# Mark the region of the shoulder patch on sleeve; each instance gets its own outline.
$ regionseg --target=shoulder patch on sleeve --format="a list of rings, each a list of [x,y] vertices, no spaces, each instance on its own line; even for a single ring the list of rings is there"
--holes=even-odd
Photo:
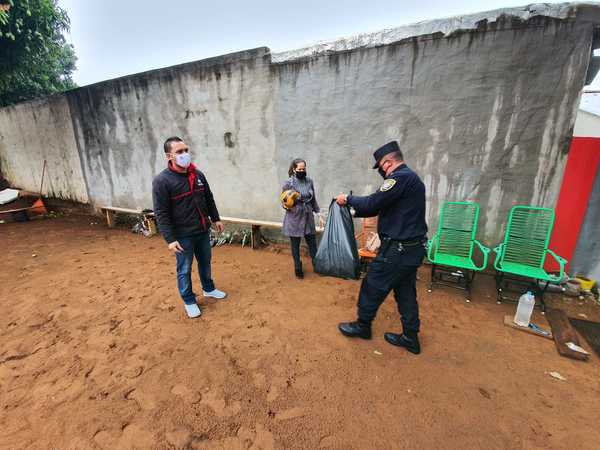
[[[394,179],[386,179],[380,188],[381,193],[382,192],[385,192],[391,189],[396,184],[396,180]]]

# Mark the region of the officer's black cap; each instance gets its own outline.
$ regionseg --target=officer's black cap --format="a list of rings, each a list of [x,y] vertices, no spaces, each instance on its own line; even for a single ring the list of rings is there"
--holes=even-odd
[[[387,154],[396,152],[400,151],[399,145],[398,145],[397,141],[392,141],[377,149],[373,154],[375,160],[376,162],[372,169],[378,169],[379,161]]]

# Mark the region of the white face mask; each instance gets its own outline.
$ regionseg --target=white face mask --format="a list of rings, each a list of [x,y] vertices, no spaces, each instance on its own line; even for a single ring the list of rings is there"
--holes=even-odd
[[[180,154],[175,155],[175,161],[177,165],[181,167],[186,168],[191,164],[191,155],[188,153],[184,153]]]

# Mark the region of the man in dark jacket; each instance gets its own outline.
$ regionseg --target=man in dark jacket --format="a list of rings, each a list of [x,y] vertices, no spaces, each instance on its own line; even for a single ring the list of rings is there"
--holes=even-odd
[[[164,144],[164,151],[169,166],[153,179],[153,205],[159,231],[167,242],[169,250],[175,253],[177,265],[177,281],[180,294],[184,302],[186,312],[191,319],[201,315],[201,311],[196,301],[196,297],[192,290],[191,269],[194,256],[196,257],[204,297],[224,299],[227,295],[216,288],[211,276],[211,255],[210,230],[212,222],[219,233],[224,229],[211,190],[204,174],[192,164],[188,146],[180,137],[169,137]]]

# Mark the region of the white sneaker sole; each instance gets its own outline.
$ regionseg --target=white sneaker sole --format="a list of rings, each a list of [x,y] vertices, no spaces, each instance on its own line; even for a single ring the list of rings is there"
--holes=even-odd
[[[194,304],[195,305],[190,305],[184,304],[184,307],[188,317],[191,318],[196,318],[201,316],[202,312],[198,305]]]
[[[203,296],[207,298],[213,298],[221,300],[227,298],[227,294],[223,295],[225,296],[220,296],[212,295],[205,293],[203,293]]]

